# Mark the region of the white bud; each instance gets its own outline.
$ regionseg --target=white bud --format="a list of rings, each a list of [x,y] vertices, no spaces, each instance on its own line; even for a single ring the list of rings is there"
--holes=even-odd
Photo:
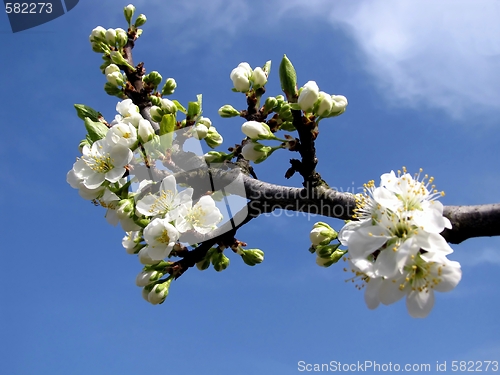
[[[328,94],[322,91],[319,94],[318,107],[316,111],[315,111],[317,115],[325,117],[328,116],[332,109],[333,105],[333,101],[332,97]]]
[[[254,86],[260,87],[264,86],[267,82],[267,76],[263,70],[259,67],[258,67],[254,69],[253,72],[252,78]]]
[[[270,130],[268,125],[260,122],[254,121],[247,121],[242,125],[241,129],[244,134],[248,137],[252,139],[263,139],[271,137],[274,138],[274,136]]]
[[[308,81],[302,88],[298,99],[298,103],[303,112],[310,112],[312,109],[319,96],[319,89],[315,81]]]
[[[106,31],[105,36],[105,37],[109,45],[115,45],[116,41],[116,33],[115,29],[111,28],[110,28]]]
[[[203,139],[207,136],[209,129],[203,124],[199,124],[195,126],[193,130],[193,137],[198,140],[202,140]]]
[[[138,134],[142,142],[145,143],[151,140],[155,134],[154,130],[149,121],[145,119],[140,119],[142,120],[139,120],[138,130]]]

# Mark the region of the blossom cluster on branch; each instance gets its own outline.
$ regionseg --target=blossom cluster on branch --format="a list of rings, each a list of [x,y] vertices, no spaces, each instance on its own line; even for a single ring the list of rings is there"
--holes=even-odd
[[[450,291],[461,279],[460,265],[446,257],[453,251],[441,234],[457,232],[446,216],[430,177],[391,172],[383,174],[378,188],[373,181],[365,184],[365,193],[361,195],[333,192],[316,170],[317,161],[315,147],[321,121],[344,114],[348,103],[343,95],[332,95],[320,90],[316,82],[309,81],[299,88],[295,68],[285,54],[279,66],[279,76],[283,95],[269,96],[263,100],[271,68],[271,61],[256,69],[243,61],[229,74],[234,92],[245,94],[246,108],[239,110],[228,104],[221,106],[217,113],[223,118],[240,117],[244,119],[241,128],[244,138],[227,152],[216,150],[225,141],[210,119],[203,116],[201,95],[184,107],[178,100],[164,98],[175,93],[177,84],[174,78],[167,78],[160,89],[163,78],[156,70],[146,74],[144,63],[133,64],[132,50],[147,19],[142,13],[132,22],[136,7],[129,5],[123,9],[128,30],[96,27],[89,36],[93,51],[101,54],[104,61],[100,68],[106,79],[104,89],[107,94],[120,98],[113,121],[107,122],[100,113],[85,105],[75,105],[78,115],[84,122],[88,134],[80,143],[81,154],[67,175],[67,181],[85,199],[105,208],[107,221],[114,225],[120,224],[126,234],[121,243],[127,252],[136,255],[144,267],[135,280],[145,299],[152,304],[164,303],[172,282],[193,267],[204,270],[212,266],[217,272],[226,269],[230,261],[223,250],[230,249],[249,266],[263,262],[264,254],[261,249],[244,249],[248,245],[235,237],[237,230],[262,213],[269,212],[268,202],[277,203],[269,209],[288,207],[291,200],[306,202],[306,209],[325,203],[339,205],[342,210],[329,209],[327,216],[352,219],[338,232],[323,222],[316,223],[310,233],[311,253],[315,253],[317,265],[328,267],[343,259],[349,264],[345,269],[354,273],[352,280],[361,280],[360,289],[366,287],[365,299],[369,308],[392,303],[406,296],[408,311],[413,317],[426,317],[433,307],[435,291]],[[299,156],[290,160],[285,177],[290,178],[297,172],[303,179],[303,189],[274,186],[258,181],[253,165],[267,161],[276,150],[286,150]],[[500,210],[494,209],[493,219],[487,220],[480,235],[498,234],[495,222]],[[236,210],[227,210],[229,194],[239,197],[243,200]],[[202,141],[213,150],[203,153],[201,145]],[[354,215],[348,205],[355,199]],[[192,151],[192,141],[196,143],[197,152]],[[302,190],[308,198],[301,199]]]

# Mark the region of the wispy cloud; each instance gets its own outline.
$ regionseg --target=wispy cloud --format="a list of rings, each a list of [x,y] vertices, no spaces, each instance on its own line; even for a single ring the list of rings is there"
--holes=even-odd
[[[500,25],[500,2],[491,0],[465,1],[452,0],[432,1],[381,0],[331,3],[325,0],[315,0],[307,2],[296,0],[288,3],[288,9],[307,8],[306,16],[327,18],[334,25],[344,27],[352,36],[363,53],[366,69],[373,75],[377,84],[388,100],[394,104],[419,108],[431,107],[443,109],[454,118],[460,118],[467,114],[476,114],[480,111],[497,109],[500,95]]]
[[[170,42],[174,44],[178,52],[186,52],[194,49],[210,39],[212,49],[216,44],[223,44],[226,39],[241,30],[244,25],[248,25],[248,20],[251,15],[251,3],[245,0],[234,0],[230,1],[220,0],[203,1],[199,0],[172,0],[167,3],[162,0],[139,0],[134,2],[137,8],[148,14],[162,15],[159,17],[149,17],[157,21],[154,26],[160,27],[165,40],[161,43]]]
[[[489,264],[490,265],[500,266],[500,249],[496,248],[485,248],[480,250],[474,251],[473,254],[469,254],[465,255],[463,252],[454,254],[454,258],[460,262],[464,266],[477,266]]]

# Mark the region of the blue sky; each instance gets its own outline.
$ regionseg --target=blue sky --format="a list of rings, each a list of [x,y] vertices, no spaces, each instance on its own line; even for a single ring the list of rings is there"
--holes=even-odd
[[[313,363],[372,361],[379,363],[420,364],[457,360],[500,360],[498,275],[500,264],[500,238],[471,239],[457,246],[449,259],[461,261],[464,278],[453,292],[437,295],[436,304],[428,319],[416,320],[407,314],[404,302],[370,311],[364,306],[363,294],[346,282],[341,267],[319,268],[309,251],[309,231],[315,221],[323,220],[340,230],[342,221],[280,213],[258,218],[238,232],[238,238],[266,252],[264,264],[249,268],[234,256],[226,272],[191,270],[173,284],[167,302],[157,307],[144,302],[134,281],[141,268],[134,256],[127,255],[121,246],[122,230],[107,225],[103,211],[83,199],[64,181],[78,154],[78,144],[85,131],[72,106],[82,102],[102,112],[108,119],[114,117],[117,99],[104,94],[105,77],[99,72],[100,56],[91,51],[87,36],[96,25],[125,28],[121,1],[93,2],[82,0],[71,12],[49,23],[12,35],[6,14],[0,16],[2,73],[3,135],[0,140],[0,154],[3,249],[0,315],[0,374],[142,374],[155,371],[184,374],[298,374],[298,361]],[[245,96],[231,92],[230,71],[244,60],[254,67],[273,61],[267,94],[280,95],[277,71],[281,58],[286,52],[297,70],[299,86],[314,79],[323,91],[348,97],[349,105],[343,116],[322,121],[317,146],[320,172],[330,185],[345,191],[404,165],[412,172],[421,167],[434,178],[438,189],[447,192],[442,203],[455,205],[499,202],[500,29],[500,4],[496,1],[406,1],[384,0],[351,2],[322,0],[230,1],[173,0],[169,1],[136,1],[137,12],[147,14],[148,21],[134,51],[135,62],[144,61],[147,71],[157,70],[165,77],[174,77],[179,85],[173,97],[184,104],[203,93],[204,115],[210,117],[225,140],[223,148],[241,141],[240,119],[219,119],[216,110],[225,103],[243,109]],[[300,178],[283,179],[290,155],[283,150],[255,169],[263,181],[301,186]]]

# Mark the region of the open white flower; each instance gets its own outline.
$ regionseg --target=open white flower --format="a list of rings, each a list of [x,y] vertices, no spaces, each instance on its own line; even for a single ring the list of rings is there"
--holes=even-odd
[[[191,201],[179,208],[179,215],[175,223],[176,228],[182,233],[193,229],[202,234],[206,234],[215,229],[218,223],[222,220],[223,216],[218,208],[216,207],[215,202],[210,196],[202,196],[199,200],[193,207]]]
[[[97,198],[102,195],[105,188],[104,186],[100,186],[95,189],[88,189],[83,183],[83,179],[76,176],[74,171],[72,168],[67,174],[66,180],[72,188],[77,189],[80,196],[84,199],[89,200],[93,200]]]
[[[406,174],[397,178],[393,172],[381,176],[381,186],[376,187],[372,181],[365,185],[365,194],[357,196],[357,205],[355,211],[355,217],[360,221],[352,221],[346,224],[339,234],[339,239],[343,245],[348,247],[351,261],[364,272],[368,271],[363,268],[366,259],[373,256],[375,260],[373,268],[374,274],[379,277],[393,277],[401,272],[410,257],[415,255],[421,250],[438,253],[442,256],[452,253],[452,249],[439,233],[445,228],[451,227],[450,221],[442,216],[442,204],[434,200],[436,193],[430,194],[422,182],[412,178]]]
[[[129,148],[134,145],[137,141],[137,130],[132,124],[128,124],[123,122],[119,122],[111,127],[107,133],[105,138],[107,142],[111,145],[119,144]]]
[[[154,261],[164,260],[170,253],[175,243],[179,238],[179,231],[165,219],[156,218],[148,224],[144,230],[143,236],[148,246],[141,250],[148,257]]]
[[[447,258],[433,253],[419,253],[410,258],[408,262],[404,267],[401,273],[391,278],[374,278],[365,274],[364,279],[366,283],[365,302],[370,309],[375,309],[380,303],[387,305],[394,303],[406,296],[406,303],[409,314],[413,317],[418,318],[423,318],[427,316],[433,308],[435,299],[434,292],[447,292],[455,288],[461,279],[461,270],[458,262],[448,260]],[[358,276],[364,274],[359,272]]]
[[[74,164],[73,169],[76,177],[83,180],[83,185],[89,189],[97,189],[106,180],[112,183],[117,182],[124,174],[126,170],[125,167],[131,160],[133,155],[130,149],[121,145],[109,145],[106,140],[100,140],[93,143],[91,148],[84,146],[83,151],[83,156]]]
[[[179,207],[191,201],[193,192],[193,188],[188,188],[178,193],[177,190],[175,176],[166,176],[162,182],[158,194],[148,194],[137,202],[136,209],[141,215],[157,217],[160,216],[165,218],[169,222],[175,220],[178,215],[178,211]]]

